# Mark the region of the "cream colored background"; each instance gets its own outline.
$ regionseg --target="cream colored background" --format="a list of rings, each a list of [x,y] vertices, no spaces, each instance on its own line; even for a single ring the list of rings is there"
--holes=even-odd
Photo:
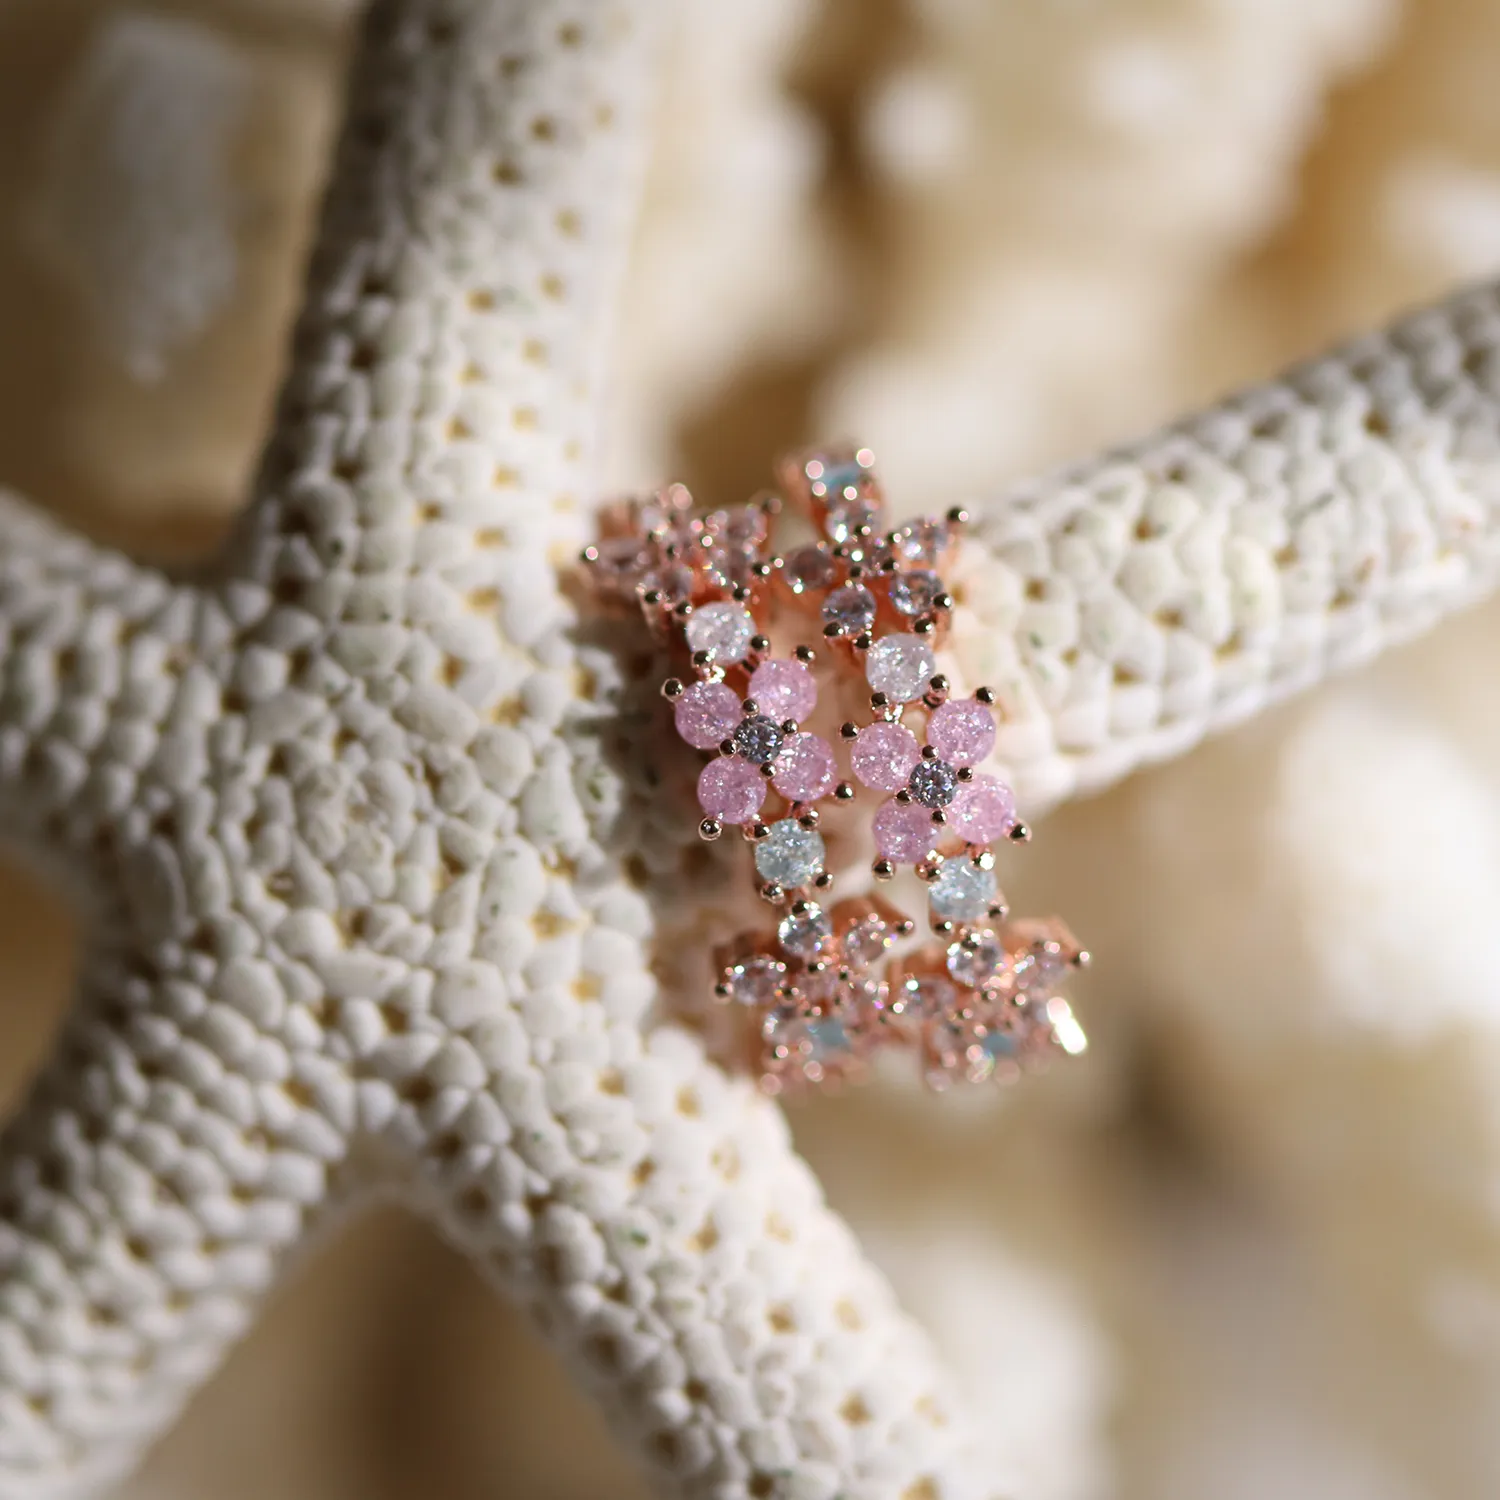
[[[1044,1500],[1138,1497],[1406,1500],[1494,1495],[1500,1464],[1489,1415],[1500,1392],[1489,1144],[1464,1102],[1484,1095],[1497,1006],[1485,893],[1500,890],[1491,610],[1321,699],[1043,824],[1018,904],[1065,908],[1102,960],[1082,1002],[1099,1046],[1077,1074],[956,1108],[882,1090],[800,1111],[798,1125],[815,1165],[971,1377],[990,1419],[1014,1429],[1017,1491]],[[678,474],[713,501],[763,484],[771,455],[808,435],[849,432],[873,442],[903,506],[934,507],[1147,424],[1500,262],[1500,2],[1480,0],[686,0],[624,325],[605,477],[614,485]],[[0,480],[151,556],[190,557],[211,545],[243,489],[272,398],[352,22],[343,0],[185,0],[176,4],[0,0]],[[313,1259],[151,1462],[139,1493],[209,1500],[628,1495],[639,1489],[543,1350],[424,1229],[384,1213],[349,1228]],[[17,873],[0,886],[0,1088],[13,1098],[66,998],[70,934],[59,904]],[[1462,928],[1458,960],[1431,961],[1451,922]]]

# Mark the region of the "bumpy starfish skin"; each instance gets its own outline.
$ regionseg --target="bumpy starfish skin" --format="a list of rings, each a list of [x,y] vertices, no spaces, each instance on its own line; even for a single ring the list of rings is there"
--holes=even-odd
[[[399,1187],[524,1303],[668,1491],[698,1496],[986,1495],[987,1471],[928,1348],[792,1151],[780,1113],[673,1026],[647,1027],[653,941],[695,921],[659,900],[684,845],[613,733],[635,669],[576,625],[556,569],[577,547],[600,348],[628,235],[657,5],[387,0],[369,16],[291,374],[260,486],[221,565],[177,583],[61,533],[12,502],[0,515],[0,791],[10,829],[82,890],[94,920],[76,1012],[0,1147],[0,1498],[80,1494],[128,1467],[224,1355],[286,1258],[329,1212],[379,1183]],[[1492,582],[1500,463],[1500,301],[1488,290],[1461,298],[1143,445],[998,500],[970,550],[956,648],[970,676],[999,682],[1012,712],[1000,756],[1036,801],[1103,783],[1427,623]]]

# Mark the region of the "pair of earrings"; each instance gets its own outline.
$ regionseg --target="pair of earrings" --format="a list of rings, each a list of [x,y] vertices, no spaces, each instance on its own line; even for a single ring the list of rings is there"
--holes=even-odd
[[[612,509],[584,558],[601,597],[640,607],[653,630],[684,650],[689,669],[662,684],[680,738],[708,755],[696,782],[704,839],[738,826],[750,847],[758,893],[773,910],[766,927],[742,934],[718,954],[718,997],[754,1017],[755,1066],[767,1091],[857,1079],[881,1047],[916,1049],[929,1085],[1010,1077],[1056,1054],[1083,1052],[1087,1042],[1060,988],[1088,958],[1061,920],[1011,920],[995,873],[997,848],[1029,838],[1008,785],[984,768],[997,740],[996,701],[987,688],[956,697],[936,658],[955,606],[945,580],[966,521],[961,511],[885,530],[885,505],[868,450],[802,454],[780,465],[780,493],[700,516],[682,485]],[[882,893],[833,901],[824,832],[824,814],[861,801],[859,788],[881,797],[870,818],[875,880],[890,881],[909,868],[925,887],[929,938]],[[772,550],[773,525],[788,501],[812,524],[817,536],[783,555]],[[839,696],[859,706],[834,734],[817,728]],[[776,650],[789,628],[819,640]]]

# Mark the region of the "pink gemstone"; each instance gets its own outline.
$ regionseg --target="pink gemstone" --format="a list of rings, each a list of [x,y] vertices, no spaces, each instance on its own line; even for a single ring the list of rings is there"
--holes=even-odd
[[[808,802],[824,796],[832,790],[837,778],[837,761],[832,747],[820,736],[799,732],[786,740],[774,764],[773,786],[783,795],[795,801]]]
[[[756,816],[764,800],[767,783],[759,767],[739,757],[719,757],[705,765],[698,779],[697,791],[700,804],[707,815],[727,824],[745,824]]]
[[[1009,834],[1016,821],[1016,806],[1013,791],[996,777],[979,774],[968,783],[961,785],[955,799],[946,810],[948,829],[970,844],[985,844]]]
[[[933,851],[939,829],[933,824],[931,811],[917,803],[904,804],[893,799],[884,804],[875,814],[872,824],[877,848],[883,856],[897,863],[918,863]]]
[[[674,718],[678,733],[688,744],[700,749],[713,749],[730,736],[742,718],[741,702],[737,694],[722,683],[698,681],[690,684],[676,700],[674,706]]]
[[[879,722],[861,729],[853,742],[851,762],[855,775],[865,786],[880,790],[898,791],[907,785],[911,772],[921,757],[918,742],[910,730],[899,724]]]
[[[930,717],[926,734],[927,740],[943,759],[958,767],[972,767],[990,755],[995,742],[996,728],[993,714],[988,707],[973,698],[950,700],[939,706]]]
[[[801,662],[790,659],[769,659],[760,664],[750,676],[749,693],[760,712],[779,722],[790,719],[801,723],[813,712],[817,698],[816,684],[812,674]]]

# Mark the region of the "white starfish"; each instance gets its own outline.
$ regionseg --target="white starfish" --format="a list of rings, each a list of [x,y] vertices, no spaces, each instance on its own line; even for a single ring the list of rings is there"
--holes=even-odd
[[[930,1351],[790,1148],[781,1114],[671,1025],[646,1029],[653,913],[624,861],[632,793],[599,744],[621,674],[611,654],[576,637],[554,567],[576,549],[600,350],[628,234],[659,4],[515,0],[377,0],[367,24],[293,367],[260,485],[223,562],[190,581],[168,581],[5,503],[0,576],[0,782],[10,829],[80,886],[95,918],[78,1004],[50,1063],[0,1145],[0,1497],[80,1494],[128,1467],[218,1362],[285,1261],[331,1212],[379,1185],[398,1187],[524,1303],[666,1487],[687,1495],[932,1497],[989,1493],[985,1467]],[[967,675],[998,683],[1009,717],[1000,755],[1033,806],[1107,782],[1421,628],[1492,585],[1500,532],[1500,293],[1485,288],[1403,323],[1136,446],[996,499],[969,550],[957,651]]]

